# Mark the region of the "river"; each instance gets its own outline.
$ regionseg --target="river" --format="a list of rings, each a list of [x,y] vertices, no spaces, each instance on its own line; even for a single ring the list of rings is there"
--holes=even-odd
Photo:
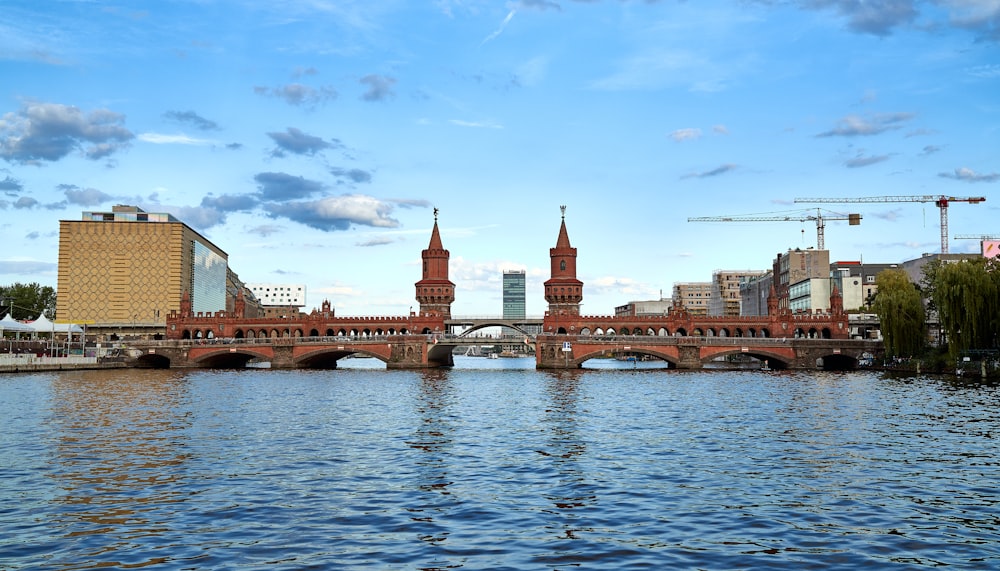
[[[610,362],[582,371],[535,371],[532,360],[459,358],[451,370],[389,371],[372,359],[348,359],[338,371],[126,370],[0,375],[0,570],[140,569],[385,569],[430,570],[459,569],[771,569],[1000,568],[1000,387],[994,383],[923,376],[897,377],[871,372],[670,371]]]

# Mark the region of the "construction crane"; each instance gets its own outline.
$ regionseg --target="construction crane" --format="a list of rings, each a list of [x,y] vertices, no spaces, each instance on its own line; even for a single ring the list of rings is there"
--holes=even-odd
[[[972,204],[985,203],[986,197],[961,197],[924,195],[922,196],[892,196],[845,198],[796,198],[793,202],[800,203],[880,203],[903,202],[933,202],[940,209],[941,249],[941,254],[949,254],[948,239],[948,207],[951,202],[967,202]]]
[[[955,235],[953,239],[972,239],[980,241],[980,252],[984,257],[991,258],[1000,257],[1000,252],[998,252],[995,244],[984,244],[987,242],[1000,241],[1000,234],[988,235],[990,234],[985,234],[975,235],[970,234],[966,235]]]
[[[1000,240],[1000,234],[991,235],[987,234],[975,235],[970,234],[966,235],[956,235],[952,238],[957,239],[971,239],[983,241],[990,240]]]
[[[817,249],[825,250],[824,230],[826,220],[848,220],[850,225],[860,225],[861,214],[855,214],[828,216],[822,214],[821,210],[817,208],[815,215],[809,214],[792,214],[776,216],[755,215],[741,216],[717,216],[688,218],[687,222],[778,222],[782,221],[791,222],[801,222],[815,220],[817,228]]]

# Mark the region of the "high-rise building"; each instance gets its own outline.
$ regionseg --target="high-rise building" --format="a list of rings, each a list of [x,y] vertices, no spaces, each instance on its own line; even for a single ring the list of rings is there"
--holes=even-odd
[[[210,313],[227,309],[228,257],[226,253],[182,222],[167,213],[148,213],[135,206],[118,205],[110,212],[84,212],[81,221],[60,220],[59,254],[56,316],[58,320],[86,323],[90,332],[141,334],[163,332],[167,313],[180,309],[182,296],[189,294],[193,311]]]
[[[522,319],[526,317],[526,272],[523,270],[503,271],[502,284],[503,319]]]

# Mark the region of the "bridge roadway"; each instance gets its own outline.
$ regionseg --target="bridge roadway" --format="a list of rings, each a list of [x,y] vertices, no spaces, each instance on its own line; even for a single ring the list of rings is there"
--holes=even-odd
[[[334,369],[339,359],[352,355],[377,358],[391,369],[420,369],[454,365],[453,352],[456,347],[463,346],[525,343],[535,351],[537,369],[577,369],[589,359],[626,355],[649,356],[667,361],[670,368],[698,369],[715,360],[732,355],[746,355],[765,361],[774,369],[855,369],[860,361],[881,354],[881,342],[862,340],[790,338],[628,336],[512,335],[488,338],[450,335],[409,335],[342,337],[315,337],[141,341],[132,341],[128,345],[132,365],[137,367],[242,368],[253,362],[270,364],[271,368],[282,369],[310,368]]]

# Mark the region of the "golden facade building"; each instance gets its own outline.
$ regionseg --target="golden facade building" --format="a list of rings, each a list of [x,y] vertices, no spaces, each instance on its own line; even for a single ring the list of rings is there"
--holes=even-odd
[[[208,313],[227,310],[228,255],[181,221],[166,213],[147,213],[136,206],[114,206],[113,212],[84,212],[81,221],[60,220],[57,304],[58,320],[87,324],[90,332],[107,334],[144,335],[164,332],[166,315],[173,310],[179,310],[182,297],[186,291],[191,295],[192,311]]]
[[[672,292],[672,300],[675,307],[682,308],[688,312],[691,316],[707,316],[711,298],[713,285],[712,282],[674,282]]]

